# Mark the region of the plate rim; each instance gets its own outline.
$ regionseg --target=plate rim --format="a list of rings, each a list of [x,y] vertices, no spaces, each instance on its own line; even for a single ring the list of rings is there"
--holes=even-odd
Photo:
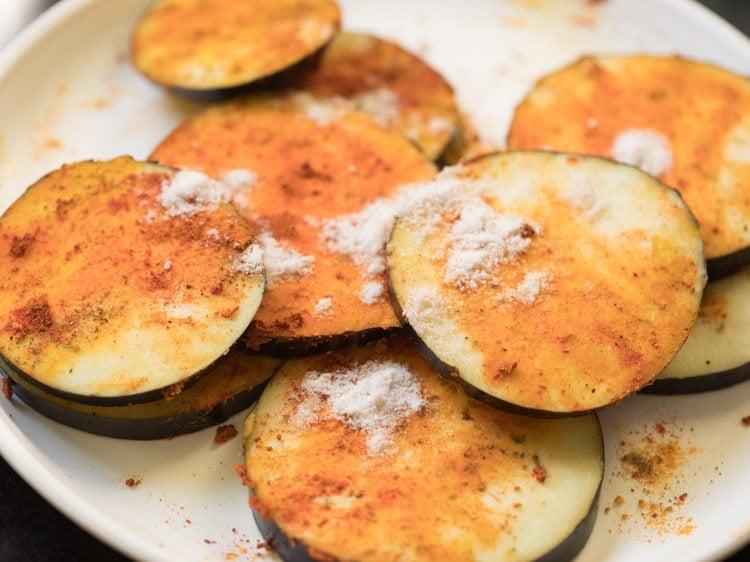
[[[170,560],[169,554],[138,533],[128,529],[114,520],[102,510],[96,508],[68,486],[38,453],[39,447],[16,426],[10,414],[0,409],[0,454],[19,476],[47,501],[85,531],[122,554],[138,559],[159,560]],[[42,13],[0,51],[0,84],[7,74],[53,31],[86,10],[107,0],[61,0]],[[730,40],[738,50],[746,50],[750,56],[750,38],[720,16],[696,0],[656,0],[664,6],[687,15],[704,26],[709,25]],[[723,544],[711,552],[709,559],[722,559],[750,544],[750,526],[742,533],[732,533]],[[146,5],[147,0],[142,0],[142,5]]]

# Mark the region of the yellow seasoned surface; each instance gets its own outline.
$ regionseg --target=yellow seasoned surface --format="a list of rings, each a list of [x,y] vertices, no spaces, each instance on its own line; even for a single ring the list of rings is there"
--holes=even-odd
[[[252,232],[229,204],[190,216],[169,216],[158,200],[162,183],[174,174],[172,170],[122,157],[108,162],[83,162],[64,166],[39,180],[0,218],[0,270],[8,273],[0,283],[0,354],[44,386],[80,395],[105,397],[137,394],[175,384],[202,370],[224,354],[250,322],[261,298],[263,283],[262,273],[248,274],[237,271],[233,262],[252,241]]]
[[[625,57],[586,57],[539,81],[534,89],[518,107],[509,133],[508,144],[511,149],[547,148],[567,152],[576,152],[611,157],[613,144],[618,135],[627,130],[651,130],[667,138],[672,153],[673,167],[659,176],[667,184],[678,189],[699,222],[708,260],[725,255],[750,246],[750,80],[709,65],[673,57],[629,56]]]
[[[131,56],[136,67],[154,81],[169,87],[197,90],[221,89],[248,83],[283,70],[318,50],[335,35],[340,23],[339,8],[334,0],[158,0],[147,11],[137,25],[133,35]]]
[[[462,174],[468,186],[479,177],[486,180],[482,198],[499,214],[515,213],[538,227],[526,250],[512,261],[494,266],[493,280],[474,289],[462,289],[444,279],[451,243],[446,236],[461,213],[447,207],[437,228],[425,234],[418,224],[398,221],[389,246],[390,281],[409,322],[430,349],[474,387],[515,406],[554,413],[575,413],[611,404],[649,383],[669,362],[686,339],[697,313],[705,278],[702,247],[696,225],[676,193],[637,170],[601,159],[528,152],[490,155],[466,165]],[[522,287],[528,274],[543,276],[544,281],[524,299],[502,297]],[[425,293],[436,295],[431,304],[419,303]]]
[[[245,426],[246,470],[249,484],[256,494],[251,503],[265,518],[272,518],[289,538],[300,541],[317,554],[343,560],[379,561],[492,560],[504,561],[535,559],[567,536],[586,515],[597,492],[603,469],[601,434],[596,416],[553,421],[524,418],[497,411],[466,396],[457,385],[439,377],[408,342],[397,338],[345,353],[313,357],[286,363],[268,386]],[[332,372],[371,360],[390,360],[408,368],[417,380],[426,407],[404,419],[392,435],[393,447],[378,455],[369,454],[364,434],[327,415],[324,406],[317,420],[307,425],[296,424],[298,405],[307,399],[300,385],[307,371]]]
[[[341,96],[351,100],[363,111],[369,114],[382,126],[393,129],[417,144],[429,159],[436,160],[457,133],[459,117],[452,88],[440,74],[418,57],[395,44],[368,34],[344,32],[338,34],[324,50],[317,65],[292,78],[292,85],[321,96]]]
[[[312,120],[300,106],[306,103],[280,98],[253,98],[213,108],[184,123],[158,146],[151,157],[163,163],[197,169],[218,177],[227,170],[242,169],[252,171],[258,179],[252,186],[235,196],[234,203],[256,232],[269,232],[281,245],[315,259],[309,274],[282,276],[268,286],[260,309],[244,340],[254,350],[268,341],[331,336],[375,328],[391,328],[399,325],[386,295],[372,304],[363,304],[360,294],[366,281],[384,284],[384,274],[370,276],[349,257],[329,251],[321,241],[321,220],[357,212],[378,198],[390,195],[402,185],[432,177],[434,168],[415,147],[395,133],[382,130],[362,114],[345,112],[340,115],[330,108],[320,111],[326,120]],[[322,314],[315,314],[320,299],[330,299],[331,307]],[[326,105],[311,104],[306,109],[311,113]]]

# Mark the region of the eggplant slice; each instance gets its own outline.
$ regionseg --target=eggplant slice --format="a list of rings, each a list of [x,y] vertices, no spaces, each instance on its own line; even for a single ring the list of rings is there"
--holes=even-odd
[[[64,166],[37,181],[0,218],[0,270],[13,273],[0,284],[0,350],[5,370],[53,395],[81,403],[112,405],[151,401],[177,393],[224,355],[248,326],[260,304],[264,288],[262,255],[249,227],[226,200],[229,196],[224,187],[209,178],[123,157],[108,161],[81,162]]]
[[[499,411],[467,396],[456,384],[437,375],[405,337],[397,336],[364,347],[286,362],[266,388],[244,427],[246,483],[252,490],[251,505],[263,536],[285,561],[342,560],[375,561],[384,560],[569,560],[582,548],[592,530],[604,463],[601,429],[596,414],[557,421],[528,418]]]
[[[653,384],[643,389],[646,393],[665,394],[694,393],[715,390],[750,380],[750,349],[746,343],[750,330],[750,267],[731,276],[708,284],[705,290],[697,320],[687,340],[675,358],[657,378]]]
[[[540,80],[516,110],[508,138],[510,149],[544,149],[604,156],[640,166],[679,191],[699,222],[705,246],[709,279],[717,279],[750,262],[750,199],[746,195],[750,185],[750,80],[713,66],[675,57],[639,56],[588,56]]]
[[[552,417],[579,414],[614,403],[650,383],[675,355],[687,337],[697,315],[705,277],[702,245],[696,222],[677,193],[638,169],[599,158],[540,152],[491,154],[443,171],[433,183],[431,196],[423,195],[396,221],[388,248],[390,287],[403,319],[410,324],[426,355],[441,373],[458,377],[470,393],[497,407],[524,414]]]
[[[336,33],[340,25],[340,12],[334,0],[208,0],[157,0],[147,10],[136,25],[132,38],[131,57],[136,68],[154,82],[183,94],[210,99],[217,99],[237,92],[247,85],[276,74],[296,64],[320,50]]]
[[[30,407],[53,420],[86,432],[120,439],[149,440],[165,438],[195,432],[222,422],[255,402],[273,373],[280,367],[283,360],[231,351],[228,355],[216,363],[199,381],[175,396],[148,403],[120,406],[98,406],[78,403],[51,395],[32,385],[21,378],[12,378],[15,394]]]
[[[261,307],[243,342],[258,353],[292,356],[340,346],[378,336],[399,326],[385,290],[384,249],[391,218],[371,205],[396,191],[402,184],[433,178],[435,167],[414,146],[398,134],[381,129],[366,116],[334,101],[316,99],[308,94],[294,93],[287,95],[253,97],[214,107],[184,122],[154,150],[152,158],[166,164],[198,169],[212,176],[247,180],[232,199],[239,212],[249,221],[265,251],[268,286]]]
[[[418,57],[394,43],[363,33],[341,32],[324,49],[317,63],[292,76],[290,86],[324,97],[343,97],[384,127],[398,132],[418,145],[428,159],[437,160],[458,131],[459,115],[452,87],[439,73]]]

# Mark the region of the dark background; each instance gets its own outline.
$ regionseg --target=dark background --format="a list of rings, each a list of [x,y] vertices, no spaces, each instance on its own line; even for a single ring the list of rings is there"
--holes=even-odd
[[[71,561],[86,560],[127,561],[128,559],[107,547],[71,522],[57,511],[30,487],[0,457],[0,561],[45,561]],[[718,13],[746,34],[750,36],[750,0],[701,0],[701,3]],[[745,562],[750,560],[750,546],[726,560],[728,562]]]

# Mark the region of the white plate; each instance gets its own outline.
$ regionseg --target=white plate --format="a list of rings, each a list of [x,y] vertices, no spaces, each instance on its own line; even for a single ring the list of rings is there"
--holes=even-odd
[[[745,75],[750,74],[750,42],[702,7],[685,0],[611,0],[594,4],[588,0],[476,0],[462,4],[431,0],[389,1],[342,0],[346,28],[374,31],[421,53],[455,85],[461,105],[471,114],[485,138],[501,146],[515,104],[539,76],[586,52],[631,52],[676,53],[721,64]],[[265,552],[255,546],[259,536],[251,520],[246,494],[231,466],[242,461],[239,438],[218,447],[212,443],[213,430],[159,442],[127,442],[88,435],[44,419],[17,401],[0,400],[0,452],[23,477],[58,508],[102,540],[135,558],[153,560],[259,559]],[[681,397],[637,396],[603,412],[608,464],[596,529],[579,560],[701,560],[721,557],[750,539],[750,430],[739,423],[750,412],[750,382],[703,396]],[[67,0],[51,9],[0,55],[0,212],[40,176],[65,162],[91,158],[107,158],[126,153],[142,159],[184,117],[200,106],[170,97],[140,77],[129,66],[126,55],[129,30],[147,0]],[[623,472],[621,440],[638,441],[660,421],[680,436],[679,443],[686,454],[663,487],[652,486],[649,495]],[[636,505],[639,498],[667,503],[685,491],[689,495],[659,527],[645,524]],[[130,476],[143,481],[131,489],[123,481]],[[623,506],[611,507],[617,494],[626,500]],[[239,426],[244,415],[231,420]]]

